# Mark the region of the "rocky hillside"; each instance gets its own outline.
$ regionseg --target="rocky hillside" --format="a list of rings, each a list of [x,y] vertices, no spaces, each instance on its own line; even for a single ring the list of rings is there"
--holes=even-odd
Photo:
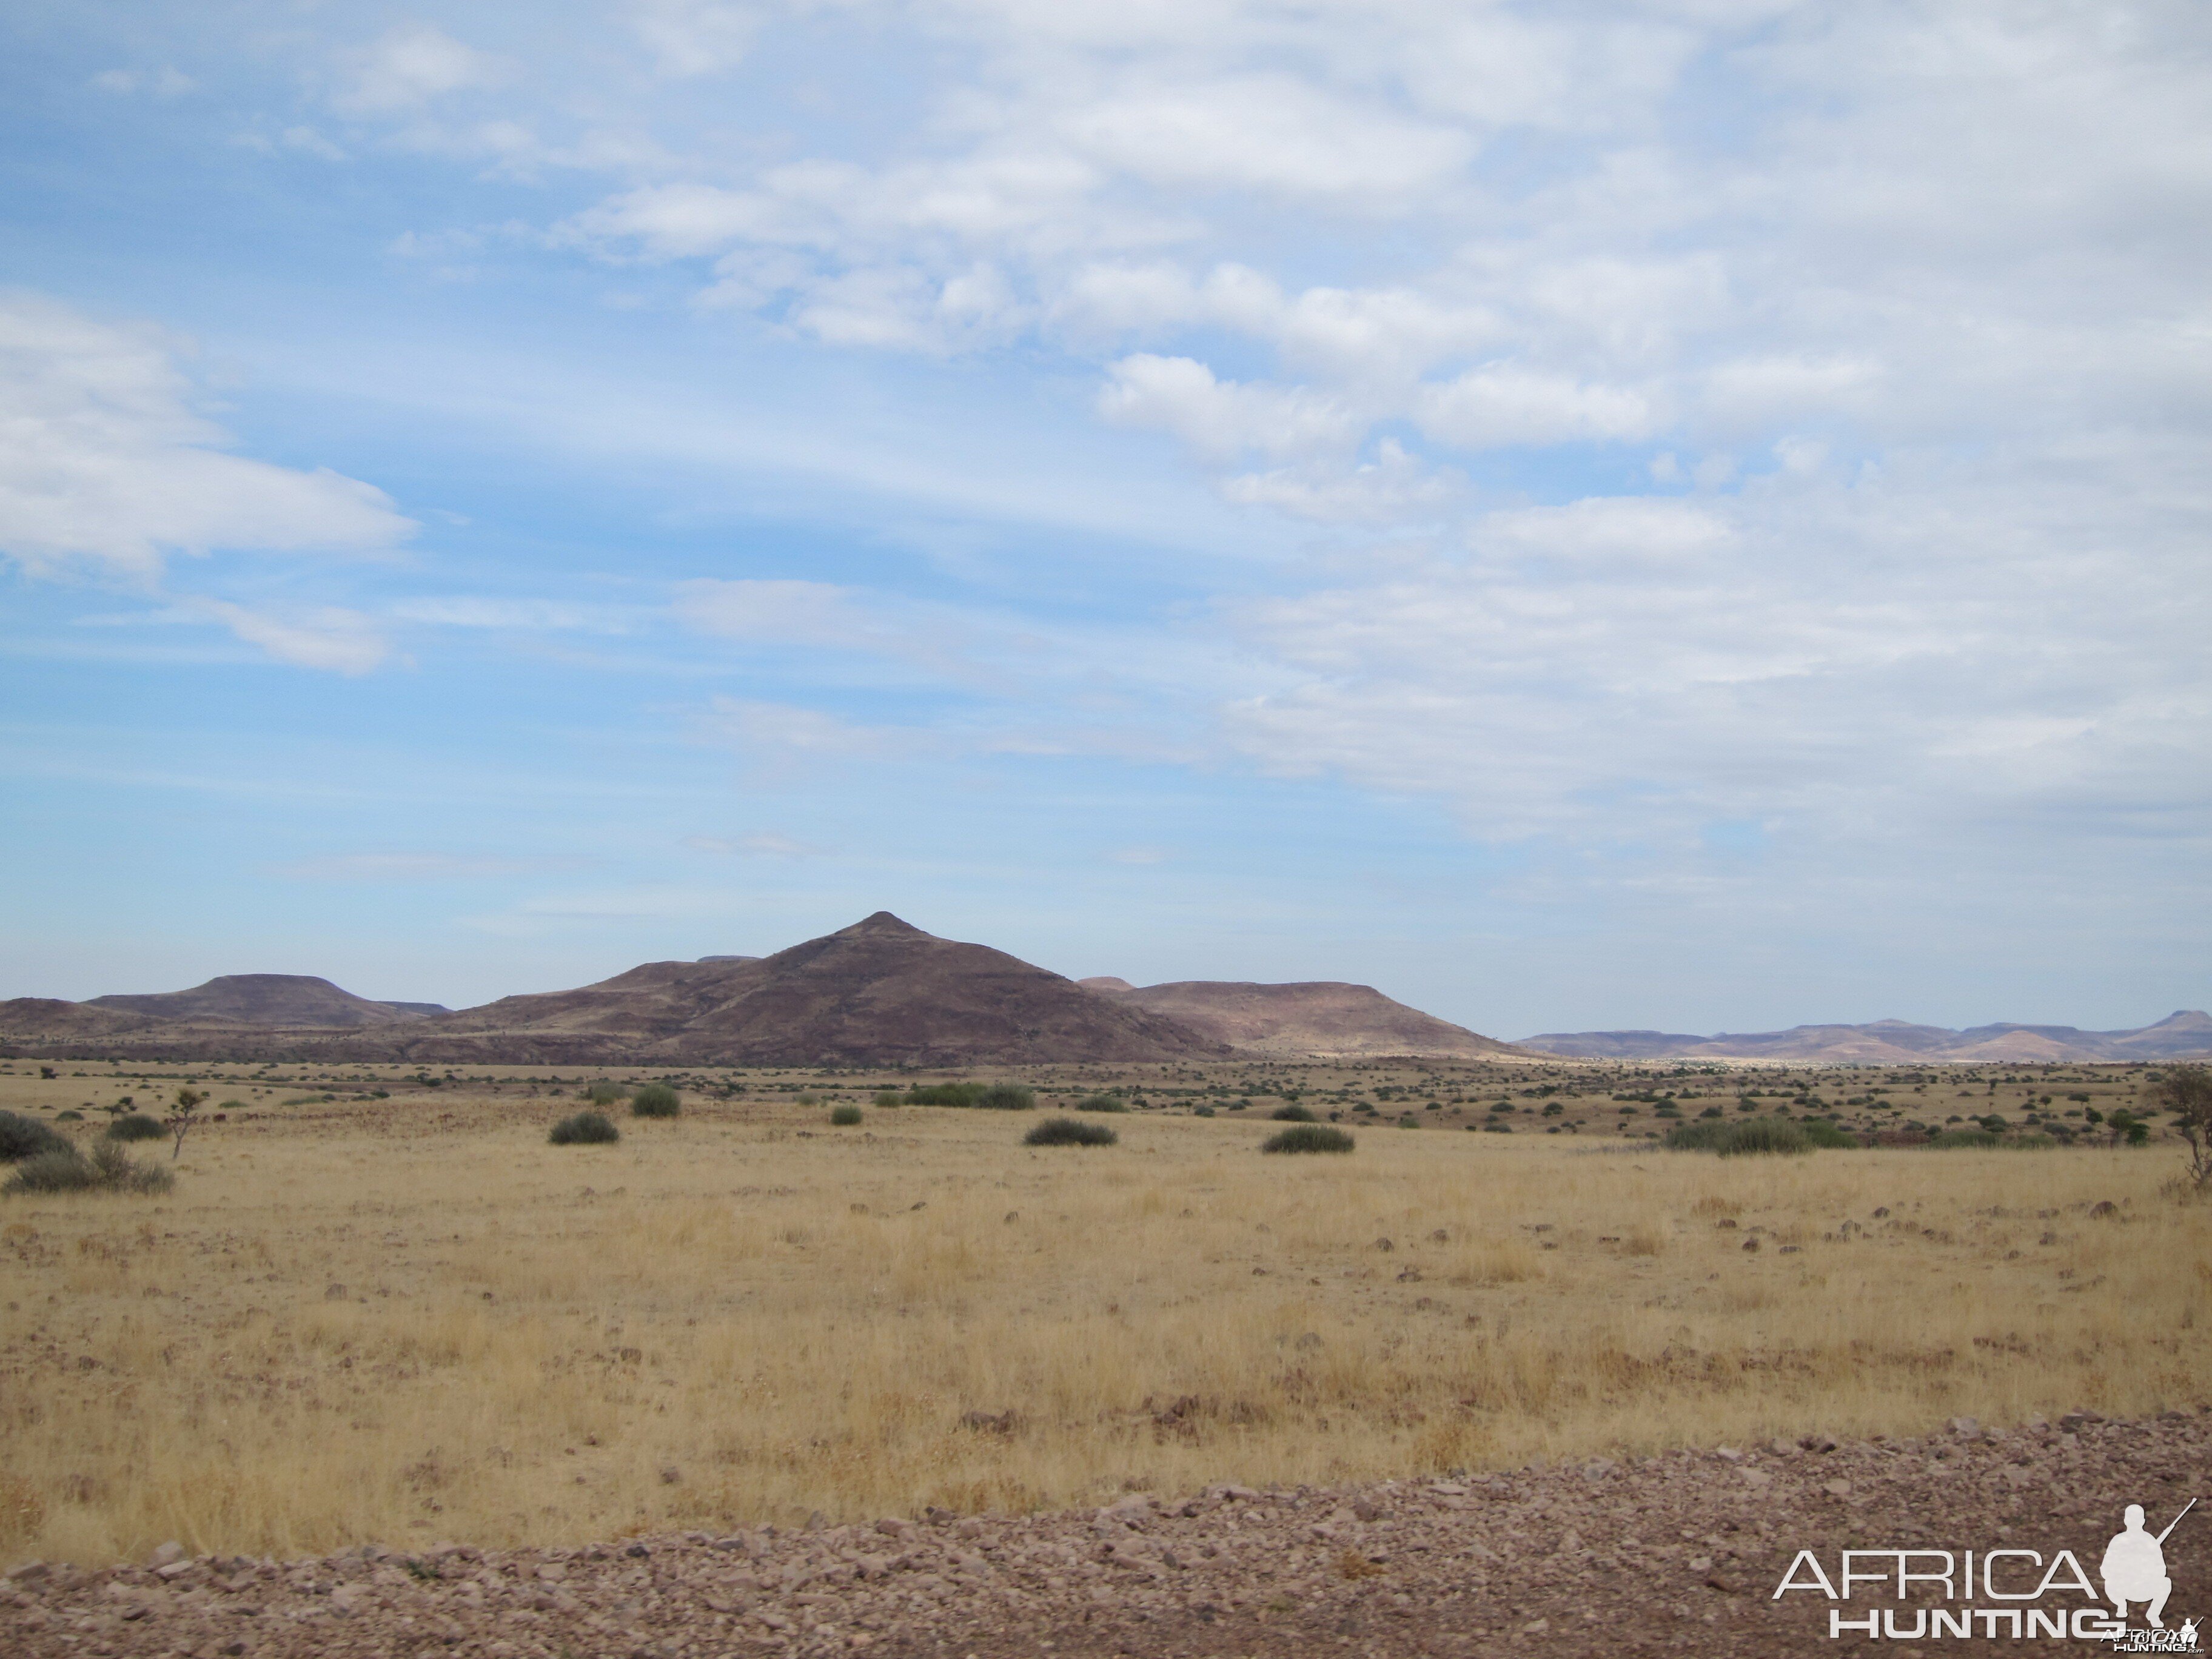
[[[1325,1058],[1387,1055],[1477,1058],[1514,1054],[1512,1047],[1396,1002],[1368,986],[1327,981],[1273,984],[1225,981],[1184,981],[1137,988],[1119,978],[1100,976],[1079,981],[1086,988],[1171,1018],[1242,1052],[1278,1058]]]

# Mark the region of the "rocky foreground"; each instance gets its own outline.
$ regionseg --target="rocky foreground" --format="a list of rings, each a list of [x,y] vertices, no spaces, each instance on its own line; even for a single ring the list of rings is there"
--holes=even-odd
[[[1230,1486],[1167,1504],[1139,1493],[1097,1510],[1015,1520],[937,1514],[860,1526],[646,1538],[576,1550],[483,1551],[449,1544],[410,1553],[369,1545],[325,1559],[282,1563],[161,1550],[149,1564],[93,1571],[31,1563],[10,1571],[0,1593],[0,1650],[12,1656],[489,1655],[494,1659],[675,1659],[690,1655],[1104,1656],[1609,1654],[1653,1649],[1725,1656],[1838,1652],[1867,1638],[1829,1636],[1830,1602],[1818,1594],[1772,1595],[1800,1550],[1814,1550],[1832,1576],[1842,1548],[2071,1550],[2093,1576],[2128,1503],[2144,1504],[2154,1532],[2207,1486],[2210,1409],[2121,1423],[2079,1413],[2015,1431],[1987,1433],[1964,1419],[1929,1439],[1808,1442],[1340,1489],[1257,1492]],[[2170,1627],[2212,1610],[2212,1504],[2185,1518],[2166,1541]],[[1938,1651],[2107,1650],[2109,1643],[1976,1638],[1881,1642],[1901,1659]],[[2085,1607],[2085,1597],[2054,1593],[2038,1606]]]

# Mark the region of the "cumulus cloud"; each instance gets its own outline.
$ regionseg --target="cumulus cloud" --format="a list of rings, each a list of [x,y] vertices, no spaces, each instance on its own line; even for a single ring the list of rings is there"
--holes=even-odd
[[[152,327],[112,325],[39,295],[0,294],[0,551],[40,574],[86,566],[144,581],[160,575],[167,554],[219,550],[362,551],[386,548],[414,529],[380,489],[327,471],[300,471],[225,452],[222,428],[196,411],[172,342]]]
[[[703,0],[650,0],[627,11],[657,100],[673,76],[762,73],[769,43],[830,52],[843,73],[893,65],[915,95],[860,122],[668,114],[660,155],[607,163],[599,200],[553,228],[552,246],[685,273],[714,328],[738,313],[842,353],[975,354],[991,368],[1087,388],[1102,422],[1172,437],[1232,502],[1291,525],[1263,592],[1184,607],[1220,624],[1130,629],[1104,685],[1127,705],[1093,727],[1061,708],[997,750],[1217,757],[1224,739],[1255,766],[1447,799],[1476,834],[1706,847],[1713,821],[1983,848],[2010,823],[2091,826],[2123,798],[2133,834],[2184,834],[2208,757],[2204,454],[2212,427],[2212,317],[2203,299],[2212,149],[2201,19],[2162,0],[2084,9],[1831,7],[1796,0],[1577,7],[1218,0],[982,0],[738,11]],[[746,645],[895,654],[961,623],[824,583],[698,583],[677,601],[689,626]],[[882,755],[912,738],[812,711],[744,702],[718,714],[727,739],[759,754]],[[364,64],[356,108],[402,126],[453,89]],[[487,65],[424,49],[456,87],[489,96]],[[517,81],[508,115],[525,129],[547,117]]]

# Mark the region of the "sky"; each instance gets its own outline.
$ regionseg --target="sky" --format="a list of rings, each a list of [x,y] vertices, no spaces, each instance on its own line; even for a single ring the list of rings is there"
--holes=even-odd
[[[1382,0],[544,0],[536,5],[234,0],[96,8],[24,0],[0,13],[0,997],[172,990],[223,972],[315,972],[365,995],[465,1004],[592,981],[642,961],[775,951],[879,910],[1079,976],[1357,981],[1493,1036],[1629,1026],[1704,1032],[1881,1018],[2136,1026],[2212,997],[2212,13],[2192,3]]]

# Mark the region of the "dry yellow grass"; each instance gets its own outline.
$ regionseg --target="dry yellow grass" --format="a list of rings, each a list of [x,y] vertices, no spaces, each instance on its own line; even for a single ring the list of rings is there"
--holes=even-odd
[[[0,1205],[0,1557],[112,1561],[173,1536],[194,1548],[285,1554],[365,1540],[571,1542],[646,1529],[1065,1504],[1122,1489],[1328,1480],[1796,1433],[1898,1431],[1963,1412],[1999,1422],[2078,1405],[2129,1413],[2203,1398],[2211,1212],[2160,1194],[2173,1161],[2150,1152],[1850,1152],[1726,1161],[1610,1143],[1369,1129],[1353,1157],[1261,1158],[1266,1122],[1130,1115],[1115,1150],[1024,1150],[1026,1116],[910,1107],[833,1131],[818,1109],[696,1104],[674,1122],[623,1121],[619,1146],[553,1148],[543,1135],[558,1105],[446,1098],[434,1104],[334,1104],[202,1131],[167,1200],[16,1198]]]

